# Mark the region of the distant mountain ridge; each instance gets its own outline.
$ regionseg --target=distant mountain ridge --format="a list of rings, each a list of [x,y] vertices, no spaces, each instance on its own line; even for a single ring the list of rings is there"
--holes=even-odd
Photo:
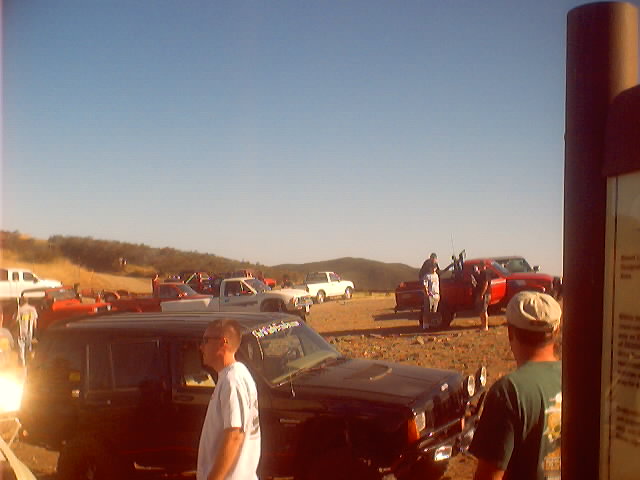
[[[28,262],[53,262],[57,259],[63,259],[97,272],[110,273],[135,277],[151,277],[156,271],[163,275],[188,270],[221,273],[245,268],[262,271],[266,277],[274,278],[280,284],[284,275],[288,275],[294,283],[300,283],[309,271],[332,271],[337,273],[343,278],[354,282],[356,290],[365,291],[392,291],[401,281],[417,279],[418,269],[401,263],[388,263],[360,258],[349,257],[298,264],[285,264],[269,266],[238,261],[206,253],[183,251],[168,247],[160,248],[139,244],[82,237],[55,235],[46,240],[37,239],[18,232],[0,231],[0,250],[14,252],[18,259]]]
[[[337,273],[344,279],[353,281],[357,290],[382,290],[386,291],[393,290],[400,282],[408,280],[417,280],[419,269],[400,263],[387,263],[360,258],[344,257],[345,258],[299,264],[280,264],[272,268],[302,273],[303,277],[307,272],[318,271],[332,271]]]

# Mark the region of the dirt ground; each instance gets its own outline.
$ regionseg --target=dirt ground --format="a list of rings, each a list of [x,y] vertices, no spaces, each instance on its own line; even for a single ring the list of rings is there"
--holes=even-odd
[[[490,383],[515,367],[508,344],[504,316],[491,316],[489,332],[479,331],[479,319],[473,315],[457,317],[448,330],[424,332],[418,328],[418,312],[402,311],[394,314],[395,300],[393,294],[377,294],[369,296],[358,296],[349,301],[338,300],[312,306],[309,324],[337,347],[343,353],[350,356],[391,361],[421,366],[456,370],[465,373],[472,373],[481,365],[487,365]],[[39,479],[53,480],[57,453],[19,443],[15,447],[16,454],[29,466]],[[458,455],[452,459],[444,478],[466,480],[471,480],[476,463],[472,456]]]

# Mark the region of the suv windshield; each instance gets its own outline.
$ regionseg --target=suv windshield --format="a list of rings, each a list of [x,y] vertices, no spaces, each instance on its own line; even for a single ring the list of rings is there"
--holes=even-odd
[[[305,371],[342,357],[340,353],[317,333],[308,327],[300,320],[282,321],[257,328],[243,338],[243,344],[240,350],[252,366],[254,371],[260,373],[271,385],[278,385],[300,374]]]

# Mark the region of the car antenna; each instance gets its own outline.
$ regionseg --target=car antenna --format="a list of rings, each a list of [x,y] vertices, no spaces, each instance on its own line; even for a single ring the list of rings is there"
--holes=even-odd
[[[452,233],[451,235],[451,239],[452,257],[451,257],[455,262],[456,256],[456,254],[454,246],[454,238]]]

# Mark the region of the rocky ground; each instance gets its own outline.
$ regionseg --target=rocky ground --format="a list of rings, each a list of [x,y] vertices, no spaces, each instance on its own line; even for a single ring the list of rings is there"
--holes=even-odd
[[[309,319],[310,324],[341,351],[350,356],[385,360],[422,366],[456,370],[471,374],[481,365],[487,365],[490,383],[515,367],[508,345],[504,316],[491,316],[489,332],[479,331],[479,319],[472,315],[456,318],[449,329],[441,331],[422,331],[418,326],[418,312],[393,312],[395,302],[393,294],[377,294],[369,296],[359,296],[349,301],[337,300],[314,306]],[[16,453],[36,474],[39,479],[54,479],[56,453],[18,443],[15,449]],[[451,461],[444,478],[466,480],[472,479],[476,461],[472,456],[459,455]]]

